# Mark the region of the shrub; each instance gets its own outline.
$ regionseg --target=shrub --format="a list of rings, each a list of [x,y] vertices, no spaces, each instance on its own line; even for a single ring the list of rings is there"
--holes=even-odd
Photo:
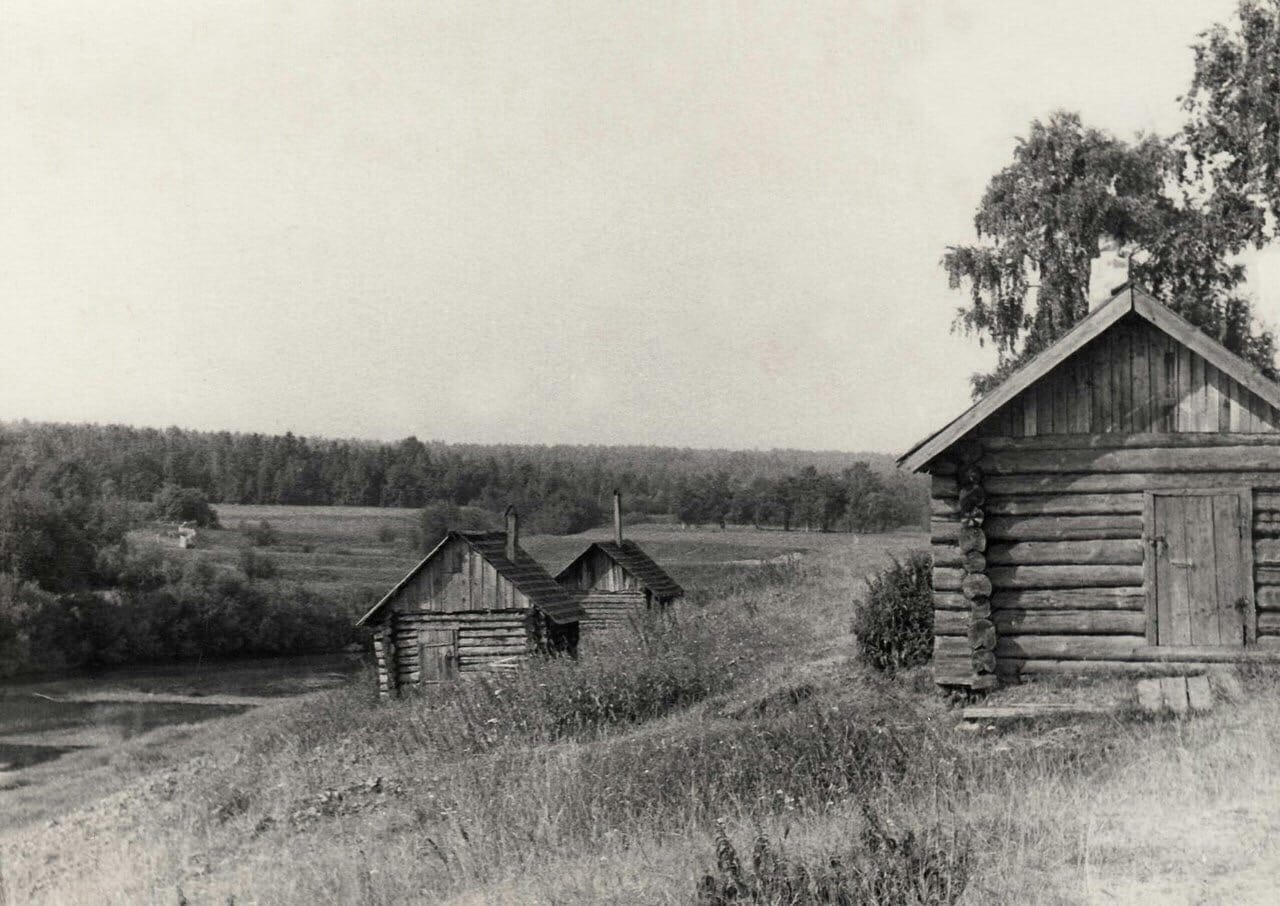
[[[905,562],[895,560],[893,565],[868,579],[868,593],[856,612],[853,627],[861,655],[868,664],[880,670],[891,671],[927,663],[931,658],[933,635],[933,608],[931,578],[931,561],[928,553],[913,553]]]
[[[279,535],[268,520],[263,519],[255,526],[245,522],[241,523],[239,529],[242,533],[247,535],[254,546],[261,547],[273,546],[279,542]]]
[[[393,525],[385,523],[379,526],[377,534],[378,542],[386,544],[395,542],[397,538],[397,531]]]
[[[279,572],[276,562],[270,557],[264,554],[258,553],[252,548],[244,548],[240,556],[240,567],[249,579],[270,579],[275,577]]]
[[[182,487],[172,484],[166,484],[154,495],[152,503],[152,517],[157,520],[177,522],[193,522],[200,527],[217,527],[218,517],[203,491],[197,488]]]
[[[910,830],[900,837],[890,836],[870,806],[863,805],[865,822],[856,844],[812,863],[790,858],[775,848],[763,832],[755,838],[750,865],[743,866],[721,820],[717,822],[715,870],[703,876],[697,885],[696,902],[701,906],[725,906],[729,904],[841,904],[908,903],[938,906],[955,903],[967,885],[970,869],[968,848],[954,835],[945,835],[933,829],[919,836]]]

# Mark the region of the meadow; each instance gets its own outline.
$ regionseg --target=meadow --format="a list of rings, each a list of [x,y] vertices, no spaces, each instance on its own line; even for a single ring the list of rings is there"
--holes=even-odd
[[[920,534],[770,538],[728,531],[715,569],[691,587],[674,627],[650,626],[590,643],[580,660],[536,664],[510,681],[466,682],[434,694],[378,703],[368,674],[331,689],[198,724],[157,728],[124,740],[77,778],[75,756],[67,756],[66,788],[0,792],[21,808],[0,833],[0,901],[7,903],[803,903],[918,903],[1267,902],[1280,880],[1280,768],[1271,756],[1280,740],[1280,678],[1257,670],[1243,676],[1249,693],[1203,717],[1183,721],[1146,719],[1130,707],[1131,685],[1102,679],[1001,689],[996,701],[1073,696],[1119,703],[1112,714],[1053,722],[964,725],[953,702],[933,689],[926,667],[885,677],[859,663],[849,626],[869,572],[923,544]],[[695,578],[713,555],[714,536],[653,527],[652,552],[662,542]],[[567,539],[529,539],[541,557],[574,552]]]
[[[218,504],[219,529],[200,529],[197,548],[178,552],[175,538],[158,538],[156,525],[132,532],[130,540],[135,547],[162,546],[170,556],[204,560],[235,569],[248,549],[272,560],[280,579],[305,583],[320,590],[383,589],[392,585],[421,558],[417,510],[392,508]],[[626,527],[626,536],[642,544],[678,581],[695,583],[714,576],[723,565],[752,565],[759,560],[848,546],[867,536],[799,531],[758,530],[748,526],[731,526],[726,530],[659,523],[640,523]],[[601,528],[572,535],[527,535],[521,544],[553,574],[572,560],[590,541],[612,539],[611,529]],[[255,544],[256,530],[265,522],[275,537],[268,545]]]

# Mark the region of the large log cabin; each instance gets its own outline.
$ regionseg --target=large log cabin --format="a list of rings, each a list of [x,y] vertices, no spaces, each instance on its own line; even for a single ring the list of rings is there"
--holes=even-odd
[[[372,627],[379,691],[384,696],[395,695],[402,689],[453,678],[459,674],[509,669],[535,653],[576,653],[583,607],[518,545],[518,517],[512,508],[507,509],[507,532],[451,532],[357,623]]]
[[[900,466],[931,474],[935,681],[942,685],[985,689],[1003,679],[1038,673],[1183,673],[1224,661],[1280,659],[1280,387],[1136,286],[1126,286],[971,408],[902,456]]]

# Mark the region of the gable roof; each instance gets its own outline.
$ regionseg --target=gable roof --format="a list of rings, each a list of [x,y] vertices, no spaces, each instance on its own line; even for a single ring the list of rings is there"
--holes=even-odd
[[[594,550],[599,550],[637,579],[642,586],[659,598],[678,597],[684,594],[683,588],[677,583],[633,541],[625,540],[620,545],[615,541],[594,542],[557,575],[556,580],[562,582],[579,562]]]
[[[897,460],[899,466],[918,471],[1024,390],[1039,380],[1077,351],[1131,313],[1141,318],[1182,344],[1270,404],[1280,408],[1280,385],[1268,379],[1247,362],[1179,316],[1143,289],[1130,284],[1122,287],[1109,299],[1076,324],[1073,328],[1011,375],[1000,385],[951,422],[919,442]]]
[[[529,599],[533,607],[557,624],[573,623],[585,618],[586,614],[581,605],[535,560],[517,545],[515,562],[506,557],[506,535],[502,532],[472,532],[450,531],[441,542],[360,619],[356,625],[365,625],[415,577],[450,541],[459,540],[465,543],[494,567],[498,574],[510,582]]]

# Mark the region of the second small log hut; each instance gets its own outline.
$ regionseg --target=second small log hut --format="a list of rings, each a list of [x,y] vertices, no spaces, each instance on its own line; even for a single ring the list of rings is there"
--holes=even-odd
[[[593,543],[558,574],[555,580],[573,593],[586,612],[582,622],[585,627],[599,629],[626,623],[632,616],[664,608],[683,595],[684,591],[637,543],[623,538],[620,492],[614,491],[614,540]]]
[[[519,545],[518,518],[513,508],[507,509],[507,532],[451,532],[357,623],[374,628],[374,646],[380,694],[393,695],[404,687],[448,679],[460,674],[512,668],[536,653],[576,653],[583,608]]]

